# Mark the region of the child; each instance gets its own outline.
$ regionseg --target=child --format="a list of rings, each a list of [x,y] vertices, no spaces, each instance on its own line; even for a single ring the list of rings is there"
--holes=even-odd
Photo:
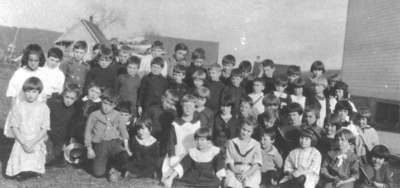
[[[129,172],[138,177],[154,177],[155,174],[159,166],[159,162],[160,157],[159,152],[159,143],[156,138],[154,138],[151,134],[152,129],[151,120],[137,120],[135,123],[135,135],[130,140],[129,146],[131,151],[134,151],[133,156],[132,156],[128,166]]]
[[[219,109],[220,105],[220,101],[224,85],[220,80],[221,72],[221,66],[218,64],[212,64],[208,71],[209,77],[209,81],[207,84],[207,85],[210,90],[210,97],[206,104],[209,108],[213,110],[215,114],[221,109]]]
[[[335,105],[335,109],[334,114],[335,114],[339,117],[341,122],[343,122],[343,126],[342,129],[347,129],[351,131],[355,137],[359,137],[360,133],[360,128],[354,124],[351,120],[353,116],[353,113],[352,108],[349,102],[347,101],[340,101]]]
[[[163,178],[167,178],[171,170],[179,163],[188,152],[189,149],[195,146],[194,135],[195,131],[201,127],[200,121],[194,116],[195,110],[195,104],[196,98],[192,95],[187,94],[183,97],[181,101],[182,113],[181,117],[173,122],[170,128],[169,133],[167,144],[167,154],[164,160],[162,168]]]
[[[173,70],[172,79],[169,79],[169,89],[176,91],[176,92],[178,95],[179,99],[183,97],[188,91],[189,90],[188,86],[184,81],[184,80],[186,73],[186,69],[184,66],[184,65],[179,64],[175,66],[174,66]]]
[[[234,69],[236,60],[234,56],[230,54],[226,55],[222,58],[222,73],[220,78],[221,82],[225,84],[227,86],[231,85],[231,71]]]
[[[253,132],[256,125],[250,121],[242,121],[239,137],[233,139],[228,142],[227,147],[226,160],[227,170],[226,175],[226,179],[225,183],[227,187],[233,187],[237,188],[242,187],[258,187],[261,182],[261,177],[260,168],[262,165],[262,161],[261,148],[259,142],[251,138]]]
[[[217,188],[221,186],[221,181],[225,176],[226,173],[224,167],[225,166],[221,150],[217,147],[212,144],[212,134],[210,129],[206,128],[200,128],[195,132],[194,137],[196,143],[196,147],[189,149],[188,154],[182,160],[179,164],[175,166],[171,174],[161,181],[168,187],[171,187],[176,176],[180,178],[173,184],[181,185],[180,184],[190,187],[193,186],[201,188]]]
[[[116,59],[117,73],[117,75],[126,74],[127,72],[127,66],[128,60],[131,56],[131,48],[129,46],[125,45],[123,45],[119,51],[118,56]],[[139,62],[140,64],[140,60],[139,58]]]
[[[168,66],[168,74],[169,76],[173,76],[174,70],[176,65],[181,65],[186,68],[187,66],[188,68],[188,64],[186,60],[186,57],[189,51],[189,49],[186,44],[182,43],[178,43],[177,45],[176,43],[174,50],[174,54],[168,60],[169,65]]]
[[[314,90],[314,94],[313,96],[306,99],[306,106],[312,106],[318,108],[319,108],[319,117],[317,121],[317,125],[318,127],[323,128],[324,123],[327,118],[328,120],[331,114],[329,108],[329,100],[325,98],[324,91],[327,86],[327,82],[326,79],[317,79],[313,81]]]
[[[210,129],[211,130],[213,129],[214,119],[214,112],[209,108],[205,106],[205,105],[207,101],[210,96],[210,90],[207,88],[205,87],[201,87],[196,89],[194,94],[197,98],[196,103],[196,110],[199,116],[200,121],[201,123],[201,127],[206,127]]]
[[[192,75],[192,80],[191,78],[192,83],[189,86],[191,87],[192,93],[197,89],[205,86],[206,78],[207,77],[206,72],[204,69],[197,69]]]
[[[317,126],[317,121],[319,117],[319,110],[318,108],[308,107],[304,110],[304,122],[303,127],[310,128],[313,130],[318,138],[319,140],[320,138],[321,134],[322,135],[324,131],[322,127]]]
[[[329,121],[325,124],[324,129],[324,134],[322,134],[322,137],[318,147],[319,151],[325,156],[327,153],[329,151],[337,149],[337,145],[335,139],[335,135],[341,128],[341,124],[342,124],[337,116],[332,116]]]
[[[276,78],[274,83],[275,89],[273,92],[274,95],[278,98],[279,98],[280,102],[280,108],[282,108],[288,104],[288,95],[285,90],[286,90],[288,82],[288,81],[287,77],[282,75],[282,76]]]
[[[90,65],[88,64],[84,61],[84,57],[87,52],[87,43],[84,41],[77,41],[73,46],[73,54],[72,58],[67,60],[60,65],[60,69],[64,72],[66,79],[65,81],[66,85],[73,84],[75,84],[82,89],[83,89],[85,83],[86,75],[90,68]]]
[[[307,97],[311,97],[313,94],[313,86],[312,88],[314,82],[319,79],[325,79],[325,80],[327,79],[323,77],[323,75],[325,72],[325,67],[322,61],[320,61],[318,60],[313,62],[310,69],[311,75],[312,76],[307,79],[306,78],[306,83],[304,87],[304,95]]]
[[[273,144],[274,144],[275,139],[276,135],[276,132],[272,130],[262,130],[260,133],[261,137],[260,138],[262,158],[262,164],[261,168],[262,178],[262,184],[269,186],[277,185],[280,175],[280,171],[282,168],[283,162],[282,158],[280,154]]]
[[[88,88],[88,94],[75,103],[76,113],[74,114],[69,134],[69,136],[72,140],[70,141],[75,141],[79,143],[84,143],[84,133],[86,122],[88,117],[91,113],[100,109],[101,107],[101,96],[103,91],[102,90],[99,86],[95,84],[91,84]]]
[[[246,60],[245,60],[240,63],[238,68],[242,71],[243,76],[243,80],[241,84],[242,86],[245,90],[247,94],[251,93],[253,90],[253,82],[254,78],[250,75],[252,70],[252,65],[250,61]]]
[[[351,131],[344,129],[337,131],[335,138],[336,142],[338,145],[338,149],[332,150],[328,152],[321,166],[322,184],[324,188],[329,188],[333,187],[342,188],[350,188],[354,187],[354,182],[358,179],[359,175],[359,160],[357,156],[353,151],[352,147],[355,143],[355,138]]]
[[[63,95],[59,97],[54,95],[52,98],[48,99],[47,104],[50,110],[50,123],[51,131],[48,132],[49,138],[46,143],[48,150],[47,161],[50,166],[61,167],[66,165],[63,154],[63,146],[68,144],[68,137],[69,127],[72,123],[72,119],[74,114],[76,113],[76,109],[74,105],[75,101],[80,97],[80,90],[78,86],[74,85],[70,85],[65,88]]]
[[[112,63],[113,59],[113,55],[111,49],[109,48],[104,48],[101,50],[101,54],[99,58],[99,63],[98,61],[99,66],[89,70],[86,76],[85,87],[85,93],[87,90],[87,86],[88,88],[89,84],[94,83],[100,86],[101,87],[108,88],[112,89],[112,92],[115,92],[116,90],[115,84],[117,83],[117,74],[118,68],[116,64]]]
[[[238,69],[235,69],[231,71],[231,85],[227,86],[223,89],[222,94],[221,100],[229,96],[235,103],[235,104],[232,110],[232,114],[235,116],[237,116],[240,112],[240,99],[245,96],[246,96],[246,94],[245,90],[241,87],[240,83],[242,82],[243,78],[242,72]]]
[[[248,96],[247,96],[240,98],[240,106],[239,110],[240,112],[239,117],[241,120],[248,119],[256,120],[257,118],[257,112],[253,107],[252,103],[252,99]]]
[[[361,184],[357,188],[383,188],[381,187],[393,188],[395,187],[394,182],[394,174],[393,170],[388,163],[388,158],[390,157],[390,153],[386,146],[382,145],[376,145],[371,149],[370,154],[369,163],[362,166],[360,171],[363,173],[363,177],[361,179]]]
[[[263,78],[265,85],[264,94],[265,92],[265,94],[273,92],[275,88],[274,83],[274,78],[273,78],[275,70],[275,65],[273,61],[269,59],[266,59],[261,62],[263,69],[263,73],[261,77],[262,80]]]
[[[299,66],[295,65],[290,65],[287,69],[286,76],[287,74],[288,81],[288,85],[285,91],[286,91],[287,95],[288,93],[289,95],[294,93],[294,84],[293,86],[294,80],[295,80],[300,77],[301,73],[301,68]]]
[[[168,65],[164,60],[162,57],[163,56],[165,52],[164,48],[164,44],[160,41],[154,41],[152,45],[150,50],[150,54],[143,57],[142,57],[141,61],[141,65],[139,71],[139,72],[142,77],[152,72],[152,63],[155,58],[159,58],[160,64],[162,64],[161,66],[160,75],[164,77],[166,77],[168,72]]]
[[[280,99],[273,94],[274,93],[270,93],[265,95],[262,101],[264,107],[264,111],[265,111],[269,109],[280,110]]]
[[[118,111],[114,109],[117,104],[118,97],[111,92],[103,92],[102,98],[101,109],[91,113],[88,119],[84,134],[84,142],[87,149],[87,155],[88,159],[93,159],[93,173],[95,177],[101,177],[108,175],[110,181],[115,181],[115,175],[118,171],[123,174],[126,172],[127,168],[128,155],[131,154],[128,143],[129,136],[127,131],[125,122]],[[107,173],[107,167],[110,166],[111,168]]]
[[[265,109],[263,104],[262,103],[264,97],[264,93],[263,92],[265,88],[265,84],[264,80],[260,78],[256,78],[252,83],[253,83],[253,92],[248,95],[252,100],[253,107],[258,115],[264,112]]]
[[[223,102],[221,100],[220,111],[218,114],[215,119],[213,134],[214,141],[215,145],[221,148],[223,152],[225,152],[225,148],[227,141],[236,137],[239,135],[240,125],[240,121],[237,117],[233,116],[231,112],[234,105],[234,102],[230,99],[232,98],[225,98]]]
[[[65,76],[63,72],[59,69],[60,62],[62,61],[63,57],[63,52],[58,48],[54,47],[49,49],[47,56],[46,66],[43,67],[44,75],[45,75],[44,79],[44,83],[46,84],[44,87],[44,94],[48,97],[49,97],[54,94],[61,94],[63,90],[64,86]]]
[[[357,112],[357,110],[354,104],[350,99],[349,93],[348,90],[348,86],[346,83],[339,81],[335,83],[334,90],[335,96],[330,98],[329,102],[330,106],[330,110],[333,111],[335,106],[338,101],[346,101],[351,105],[352,109],[353,112]]]
[[[162,100],[160,100],[162,95],[168,87],[168,83],[167,79],[163,77],[161,72],[164,66],[164,60],[160,57],[155,57],[151,62],[151,73],[147,75],[144,76],[141,81],[138,98],[138,114],[140,115],[147,110],[147,108],[151,106],[151,105],[160,104]]]
[[[300,184],[304,184],[304,188],[313,188],[318,184],[321,162],[321,155],[319,151],[314,147],[317,142],[317,138],[314,133],[311,129],[303,129],[300,134],[299,141],[299,147],[291,151],[285,160],[284,169],[284,173],[285,175],[280,182],[280,187],[285,188],[295,187]]]
[[[196,48],[192,53],[192,61],[191,65],[187,68],[186,73],[185,83],[191,87],[194,87],[194,79],[193,77],[194,73],[200,70],[202,70],[202,72],[206,73],[206,71],[203,67],[206,57],[205,56],[205,50],[201,48]]]
[[[303,89],[305,82],[302,78],[298,78],[293,82],[293,86],[294,92],[293,94],[289,95],[289,103],[293,103],[294,102],[300,104],[304,110],[306,103],[306,98],[303,94]]]
[[[24,98],[13,106],[10,113],[8,130],[4,130],[10,134],[5,136],[16,138],[7,164],[6,173],[7,176],[14,177],[19,181],[21,181],[38,176],[45,173],[46,147],[44,142],[47,136],[47,133],[50,129],[50,112],[46,104],[38,101],[39,94],[42,93],[43,85],[39,78],[35,77],[30,77],[23,83],[22,88]]]
[[[278,130],[277,129],[280,125],[278,111],[274,109],[268,109],[263,112],[265,113],[260,114],[257,118],[258,125],[255,130],[255,134],[252,136],[257,140],[261,140],[261,136],[262,131],[270,131],[270,130],[275,132],[275,134],[278,134]]]
[[[138,91],[140,86],[141,78],[138,73],[138,70],[140,66],[140,60],[137,56],[132,56],[127,60],[126,67],[127,74],[123,74],[118,76],[117,83],[115,84],[116,86],[116,90],[120,96],[122,101],[127,101],[131,102],[131,111],[133,115],[133,116],[137,117],[138,116],[137,111],[137,105]]]
[[[368,124],[369,120],[370,114],[369,110],[364,110],[362,111],[356,115],[356,124],[359,126],[359,130],[361,141],[360,147],[357,149],[361,150],[358,152],[364,159],[367,154],[374,146],[379,144],[379,138],[377,133],[375,129]]]

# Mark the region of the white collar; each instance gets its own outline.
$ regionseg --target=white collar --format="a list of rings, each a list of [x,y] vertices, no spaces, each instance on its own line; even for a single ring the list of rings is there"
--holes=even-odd
[[[141,145],[145,146],[149,146],[153,144],[157,141],[153,136],[151,136],[147,139],[146,140],[142,139],[139,139],[136,135],[135,137],[136,141]]]

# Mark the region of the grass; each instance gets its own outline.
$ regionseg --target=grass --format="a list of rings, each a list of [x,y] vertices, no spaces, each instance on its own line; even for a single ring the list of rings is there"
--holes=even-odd
[[[77,188],[107,188],[111,187],[132,188],[133,186],[136,188],[153,188],[162,187],[158,185],[158,181],[151,179],[125,179],[117,183],[109,183],[105,178],[95,178],[82,169],[77,169],[73,167],[69,167],[61,169],[51,169],[47,170],[45,175],[37,179],[29,180],[25,182],[19,182],[5,178],[4,175],[6,165],[14,140],[4,137],[2,133],[2,127],[3,125],[10,106],[10,102],[5,97],[8,82],[15,69],[15,66],[0,64],[0,108],[1,106],[0,115],[0,165],[4,176],[0,176],[0,188],[45,188],[49,187],[54,188],[68,188],[72,187]],[[400,162],[392,162],[396,174],[395,177],[396,187],[400,187]]]

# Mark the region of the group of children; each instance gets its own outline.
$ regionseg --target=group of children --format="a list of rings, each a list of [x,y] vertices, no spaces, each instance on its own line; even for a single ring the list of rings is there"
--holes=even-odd
[[[289,66],[285,75],[276,75],[274,61],[267,59],[261,62],[242,61],[237,69],[234,55],[223,56],[221,64],[207,62],[205,49],[197,48],[191,52],[191,61],[186,60],[190,49],[183,43],[176,44],[172,57],[163,57],[164,46],[160,41],[153,42],[150,55],[140,58],[132,55],[129,46],[121,46],[116,54],[108,45],[94,45],[92,61],[83,61],[88,48],[85,41],[77,41],[73,46],[71,58],[63,58],[63,52],[57,48],[51,48],[45,56],[40,46],[33,44],[27,46],[21,59],[21,67],[16,70],[9,83],[6,96],[12,99],[12,107],[7,117],[4,134],[15,139],[6,171],[6,175],[21,181],[44,174],[46,168],[67,166],[66,157],[70,163],[85,161],[95,177],[106,177],[112,182],[128,176],[158,178],[165,187],[175,186],[192,187],[302,187],[306,188],[323,187],[372,187],[379,188],[393,187],[393,172],[387,163],[390,154],[388,149],[380,143],[375,129],[369,125],[369,112],[365,109],[357,109],[350,99],[347,84],[340,81],[328,80],[324,77],[325,67],[321,61],[315,61],[311,67],[311,78],[303,77],[299,66],[293,65]],[[85,146],[68,152],[65,158],[66,150],[72,144]]]

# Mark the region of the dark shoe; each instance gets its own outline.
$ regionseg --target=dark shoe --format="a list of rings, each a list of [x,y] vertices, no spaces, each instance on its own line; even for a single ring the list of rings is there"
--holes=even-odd
[[[38,177],[40,177],[40,174],[35,172],[22,172],[20,173],[15,177],[17,181],[22,182],[22,181],[26,181],[26,180]]]

